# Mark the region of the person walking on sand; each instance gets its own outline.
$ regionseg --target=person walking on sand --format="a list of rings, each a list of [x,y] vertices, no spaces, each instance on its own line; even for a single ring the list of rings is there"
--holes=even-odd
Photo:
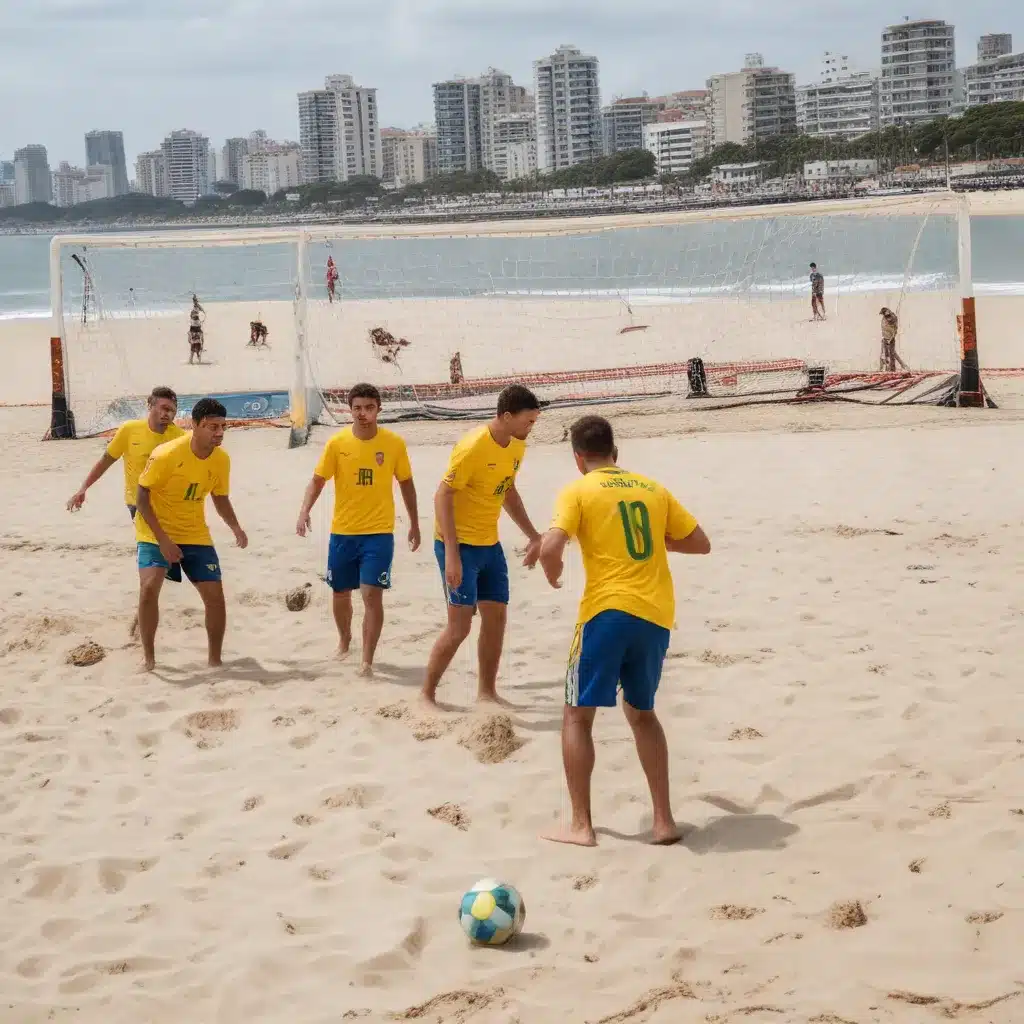
[[[880,371],[895,372],[897,363],[905,372],[909,369],[896,351],[896,339],[899,327],[899,322],[897,314],[887,307],[882,307],[880,311],[881,321],[881,332]]]
[[[418,550],[421,540],[416,491],[406,444],[401,436],[376,424],[381,408],[381,394],[375,386],[362,382],[351,389],[347,398],[354,422],[333,435],[326,444],[303,497],[295,533],[304,538],[311,528],[310,514],[328,479],[334,480],[334,510],[330,537],[326,581],[333,591],[333,613],[339,636],[338,656],[347,656],[352,639],[353,591],[360,591],[363,607],[361,675],[371,676],[374,657],[384,623],[383,594],[391,588],[395,521],[394,484],[397,480],[409,519],[408,541],[411,552]]]
[[[248,547],[248,537],[239,524],[229,496],[230,459],[222,447],[226,425],[226,409],[219,401],[208,397],[199,400],[192,409],[193,431],[156,449],[139,478],[137,493],[138,514],[135,519],[140,583],[139,620],[145,670],[150,671],[155,667],[155,638],[159,621],[159,597],[165,579],[180,583],[183,571],[203,599],[208,643],[208,662],[211,667],[220,667],[226,623],[226,613],[220,564],[205,517],[205,498],[211,494],[216,511],[232,531],[239,549]]]
[[[825,320],[824,288],[825,284],[823,275],[818,271],[817,264],[813,262],[810,265],[810,276],[812,320],[816,321]]]
[[[532,569],[540,553],[540,534],[532,524],[515,483],[525,452],[525,443],[540,414],[540,402],[529,388],[514,383],[500,391],[495,416],[489,423],[466,434],[453,448],[447,470],[435,494],[435,554],[444,584],[447,607],[447,624],[430,651],[421,696],[425,703],[436,708],[436,692],[443,674],[471,630],[473,618],[479,609],[481,623],[478,644],[478,702],[506,703],[497,697],[496,684],[504,638],[510,592],[507,562],[498,535],[498,522],[503,508],[528,539],[523,564]]]
[[[566,674],[561,750],[571,803],[571,822],[542,838],[589,847],[597,844],[591,813],[591,781],[595,760],[593,726],[598,708],[616,706],[618,689],[622,690],[623,708],[650,791],[653,807],[652,843],[671,844],[680,838],[670,803],[667,741],[654,707],[675,614],[675,596],[667,553],[709,554],[711,542],[694,518],[661,483],[619,467],[612,426],[605,418],[589,414],[570,427],[573,456],[582,478],[564,488],[558,496],[552,524],[541,542],[540,564],[551,587],[560,588],[565,548],[573,538],[579,543],[586,578]]]

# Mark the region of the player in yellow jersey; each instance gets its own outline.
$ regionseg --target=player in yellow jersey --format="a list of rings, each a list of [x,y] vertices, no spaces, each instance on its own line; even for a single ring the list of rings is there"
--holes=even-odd
[[[535,395],[523,385],[510,385],[499,393],[495,417],[489,423],[468,433],[453,447],[446,473],[435,494],[435,554],[444,582],[448,608],[447,626],[435,642],[429,657],[421,696],[428,705],[436,706],[436,693],[441,677],[471,629],[474,614],[479,608],[481,623],[478,646],[478,701],[500,702],[495,688],[506,626],[509,597],[508,567],[498,534],[498,522],[502,507],[528,539],[523,565],[532,568],[539,556],[540,536],[530,520],[514,482],[525,453],[525,442],[540,413],[540,404]]]
[[[136,493],[139,476],[156,446],[181,437],[185,431],[174,423],[177,410],[177,395],[168,387],[155,387],[147,400],[147,415],[145,419],[127,421],[120,426],[101,457],[91,469],[80,488],[67,503],[68,511],[78,511],[85,501],[87,492],[119,459],[123,459],[125,503],[133,520],[136,514]]]
[[[543,838],[586,846],[597,845],[591,814],[590,784],[594,765],[593,723],[598,707],[615,707],[621,685],[625,713],[650,790],[654,808],[652,842],[674,843],[680,838],[670,804],[667,742],[653,706],[675,616],[674,588],[667,553],[708,554],[711,544],[694,517],[660,483],[619,468],[611,423],[599,416],[584,416],[569,429],[574,457],[582,478],[560,492],[552,524],[542,541],[540,561],[550,585],[559,588],[565,547],[573,537],[579,542],[586,577],[566,679],[561,748],[573,815],[569,825]]]
[[[334,480],[334,506],[326,578],[333,591],[333,613],[339,636],[339,655],[347,655],[351,643],[352,591],[359,589],[364,606],[361,673],[369,677],[384,621],[383,594],[391,586],[394,551],[395,508],[392,483],[397,479],[410,522],[408,540],[411,551],[418,550],[421,540],[416,493],[406,443],[398,434],[377,425],[382,400],[377,387],[362,382],[351,389],[347,398],[353,419],[352,426],[340,430],[327,441],[302,500],[296,531],[303,538],[311,528],[310,514],[328,479]]]
[[[216,399],[202,398],[192,409],[193,430],[155,450],[138,482],[136,529],[140,583],[139,622],[146,670],[152,670],[155,664],[155,639],[159,618],[159,597],[165,577],[179,583],[183,572],[197,589],[204,603],[210,667],[220,666],[226,618],[221,569],[205,517],[205,499],[210,494],[218,514],[231,529],[240,548],[248,547],[248,538],[238,521],[229,497],[230,459],[222,447],[226,423],[226,408]]]

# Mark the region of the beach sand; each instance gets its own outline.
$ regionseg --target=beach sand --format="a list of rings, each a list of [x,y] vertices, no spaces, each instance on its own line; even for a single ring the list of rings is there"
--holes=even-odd
[[[475,651],[461,651],[440,692],[461,711],[423,720],[412,706],[426,654],[445,614],[433,552],[406,550],[403,520],[376,681],[330,659],[335,642],[322,572],[329,522],[326,498],[315,513],[312,539],[293,535],[297,504],[328,430],[318,427],[309,448],[287,451],[285,430],[230,431],[234,501],[252,544],[239,552],[218,520],[213,527],[224,567],[230,616],[223,671],[207,673],[199,600],[187,585],[165,587],[156,674],[138,675],[139,649],[127,637],[136,591],[132,538],[116,471],[99,483],[75,517],[62,508],[100,449],[99,441],[41,443],[46,410],[0,411],[0,447],[5,471],[0,689],[0,1023],[141,1024],[426,1020],[433,1024],[759,1022],[859,1024],[957,1019],[1012,1024],[1024,1015],[1024,885],[1019,864],[1024,832],[1024,703],[1019,682],[1024,530],[1017,492],[1021,412],[804,406],[699,414],[667,404],[613,410],[623,463],[662,479],[699,517],[715,544],[711,557],[673,562],[680,607],[658,702],[669,737],[675,811],[687,834],[678,847],[652,849],[641,841],[650,819],[643,779],[620,713],[599,715],[594,792],[599,848],[552,847],[536,837],[566,810],[558,741],[564,663],[582,579],[575,553],[560,592],[511,557],[521,538],[503,521],[514,592],[500,688],[513,703],[510,736],[472,707]],[[485,875],[515,883],[528,903],[525,935],[505,950],[470,949],[456,921],[461,892]],[[520,473],[520,490],[537,524],[546,523],[556,490],[575,474],[562,434],[573,410],[543,415]],[[461,423],[406,426],[427,535],[431,494]],[[91,668],[68,664],[68,652],[91,639],[106,652]],[[314,600],[303,613],[286,611],[284,592],[310,582]],[[483,764],[464,740],[484,724],[492,733]]]

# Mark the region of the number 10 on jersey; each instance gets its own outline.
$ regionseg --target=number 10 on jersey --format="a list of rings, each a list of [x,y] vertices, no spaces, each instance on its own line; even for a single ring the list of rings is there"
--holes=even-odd
[[[630,558],[636,561],[645,561],[651,557],[653,550],[649,511],[644,502],[640,501],[627,502],[619,501],[618,507],[624,532],[626,545]]]

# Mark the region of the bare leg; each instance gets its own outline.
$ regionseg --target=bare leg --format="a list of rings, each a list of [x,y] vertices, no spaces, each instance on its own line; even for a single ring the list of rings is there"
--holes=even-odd
[[[222,662],[222,649],[226,626],[226,608],[222,582],[202,582],[194,584],[203,601],[205,609],[205,622],[208,639],[208,664],[212,667],[219,667]]]
[[[639,759],[649,785],[653,807],[652,844],[671,844],[680,840],[681,834],[673,818],[670,799],[667,743],[663,729],[654,711],[639,711],[624,700],[623,707],[627,721],[632,729]]]
[[[372,676],[372,668],[375,652],[381,635],[384,619],[383,588],[362,584],[360,588],[364,607],[364,616],[362,626],[362,662],[360,671],[362,675]]]
[[[507,605],[498,602],[482,601],[478,604],[481,622],[478,640],[478,701],[505,704],[497,695],[496,686],[507,620]]]
[[[339,636],[339,643],[337,654],[342,658],[349,653],[352,635],[351,629],[353,613],[351,596],[352,598],[352,591],[338,591],[333,594],[332,606],[334,618]]]
[[[151,672],[155,666],[155,637],[159,622],[159,597],[166,574],[166,570],[162,568],[139,569],[140,585],[138,620],[143,652],[144,669]]]
[[[595,754],[592,731],[597,708],[580,708],[566,705],[563,714],[562,739],[562,754],[571,807],[571,819],[569,824],[549,833],[543,834],[542,838],[556,842],[584,846],[596,846],[597,842],[593,826],[591,808],[591,779],[595,762]]]
[[[421,696],[428,705],[436,706],[436,693],[440,680],[461,645],[470,634],[475,608],[448,604],[448,623],[435,642],[429,656]]]

